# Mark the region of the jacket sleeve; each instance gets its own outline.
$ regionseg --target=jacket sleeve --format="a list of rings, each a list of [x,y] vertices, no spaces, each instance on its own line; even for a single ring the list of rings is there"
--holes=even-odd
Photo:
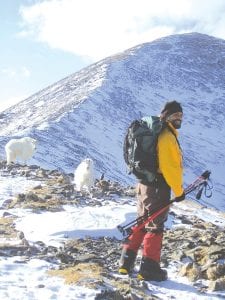
[[[182,155],[181,150],[175,137],[170,131],[166,130],[159,136],[157,151],[158,149],[159,171],[165,179],[167,183],[171,188],[175,196],[176,197],[180,196],[184,192],[183,187],[183,176]]]

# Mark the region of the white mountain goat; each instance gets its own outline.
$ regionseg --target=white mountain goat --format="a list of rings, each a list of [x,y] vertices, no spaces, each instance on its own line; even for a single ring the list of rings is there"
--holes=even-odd
[[[95,179],[94,176],[94,164],[92,159],[88,158],[86,158],[78,165],[74,172],[74,183],[76,186],[76,190],[79,191],[80,191],[86,188],[90,193],[91,186],[92,187],[94,184]]]
[[[25,137],[17,139],[12,139],[5,145],[5,149],[7,162],[8,165],[13,162],[14,162],[18,159],[19,159],[25,163],[26,163],[26,161],[32,157],[36,148],[37,142],[38,141],[34,139],[29,137]]]

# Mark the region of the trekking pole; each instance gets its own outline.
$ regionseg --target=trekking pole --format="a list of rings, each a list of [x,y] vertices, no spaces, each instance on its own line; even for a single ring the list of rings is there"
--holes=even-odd
[[[171,200],[170,200],[169,204],[163,205],[159,207],[153,211],[150,211],[146,214],[138,218],[123,226],[119,225],[117,226],[118,230],[122,233],[125,238],[127,238],[133,233],[140,230],[145,227],[146,224],[152,221],[158,216],[166,210],[167,210],[172,203],[176,202],[176,198],[175,198]],[[203,189],[207,187],[208,183],[209,177],[211,173],[210,171],[205,171],[192,183],[184,190],[185,194],[186,195],[197,189],[198,189],[198,192],[196,196],[196,199],[200,200]],[[206,193],[204,194],[208,197],[211,197],[212,193],[210,195],[206,195]]]

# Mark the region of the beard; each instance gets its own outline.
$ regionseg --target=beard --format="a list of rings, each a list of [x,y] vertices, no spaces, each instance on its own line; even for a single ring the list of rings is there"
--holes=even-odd
[[[170,122],[172,123],[172,124],[175,129],[180,129],[181,127],[182,121],[180,119],[176,119]]]

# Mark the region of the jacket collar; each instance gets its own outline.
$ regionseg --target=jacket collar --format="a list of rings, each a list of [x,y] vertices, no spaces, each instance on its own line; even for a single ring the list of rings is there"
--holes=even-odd
[[[173,126],[171,122],[167,121],[167,123],[170,128],[176,136],[177,137],[178,136],[178,132]]]

